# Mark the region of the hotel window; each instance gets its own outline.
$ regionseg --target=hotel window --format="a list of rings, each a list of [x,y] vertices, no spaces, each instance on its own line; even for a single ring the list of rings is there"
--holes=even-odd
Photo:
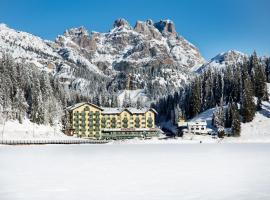
[[[89,111],[90,110],[89,106],[86,106],[84,109],[84,111]]]

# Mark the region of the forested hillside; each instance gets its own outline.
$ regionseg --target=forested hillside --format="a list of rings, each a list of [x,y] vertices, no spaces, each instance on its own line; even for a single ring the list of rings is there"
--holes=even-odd
[[[0,83],[1,81],[0,90],[0,104],[1,116],[0,114],[1,121],[10,119],[17,120],[21,123],[25,117],[30,118],[32,122],[39,124],[48,124],[52,125],[56,123],[61,123],[61,117],[63,109],[66,105],[67,101],[67,96],[62,85],[59,81],[45,71],[37,70],[35,66],[23,63],[15,63],[13,59],[7,56],[3,56],[0,60]]]
[[[270,82],[270,62],[269,58],[259,58],[255,53],[241,63],[220,68],[218,67],[211,67],[206,69],[199,74],[183,89],[173,95],[160,99],[154,106],[159,112],[160,121],[172,120],[175,124],[180,117],[189,119],[210,108],[217,107],[214,118],[214,123],[218,128],[223,127],[230,127],[234,126],[233,121],[251,122],[254,117],[256,110],[260,110],[262,101],[268,100],[267,87],[266,82]],[[237,105],[240,105],[239,110]]]

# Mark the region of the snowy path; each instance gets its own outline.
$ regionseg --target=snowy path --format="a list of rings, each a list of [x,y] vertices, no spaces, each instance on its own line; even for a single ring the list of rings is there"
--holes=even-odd
[[[0,146],[0,200],[80,200],[86,199],[113,200],[162,200],[166,199],[173,200],[183,199],[188,200],[223,200],[227,199],[250,200],[258,199],[263,200],[270,200],[270,156],[270,146],[266,144],[206,144],[196,145],[192,144],[174,145],[159,144],[153,145],[120,145],[71,145],[67,146],[59,145],[31,146]]]

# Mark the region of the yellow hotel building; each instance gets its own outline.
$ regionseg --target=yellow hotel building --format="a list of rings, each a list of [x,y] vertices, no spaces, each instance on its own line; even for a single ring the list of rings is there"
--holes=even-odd
[[[157,113],[154,109],[150,108],[139,109],[133,108],[116,108],[100,107],[96,105],[89,103],[79,103],[67,108],[68,113],[69,127],[66,128],[65,133],[69,135],[75,135],[79,137],[85,137],[99,139],[130,139],[136,137],[147,138],[151,137],[158,136],[159,132],[159,129],[155,128],[155,120]]]

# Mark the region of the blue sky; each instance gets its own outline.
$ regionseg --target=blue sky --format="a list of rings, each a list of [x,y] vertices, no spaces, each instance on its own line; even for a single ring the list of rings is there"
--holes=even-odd
[[[104,32],[110,30],[114,20],[118,18],[126,18],[132,26],[138,20],[152,19],[156,21],[162,19],[170,19],[174,21],[177,31],[200,49],[203,55],[207,59],[213,57],[217,54],[231,49],[235,49],[247,53],[251,53],[254,49],[261,55],[270,55],[270,0],[166,0],[81,0],[72,1],[66,0],[0,0],[0,23],[5,23],[9,26],[16,29],[30,32],[43,38],[53,40],[66,29],[83,25],[90,31],[95,31]]]

